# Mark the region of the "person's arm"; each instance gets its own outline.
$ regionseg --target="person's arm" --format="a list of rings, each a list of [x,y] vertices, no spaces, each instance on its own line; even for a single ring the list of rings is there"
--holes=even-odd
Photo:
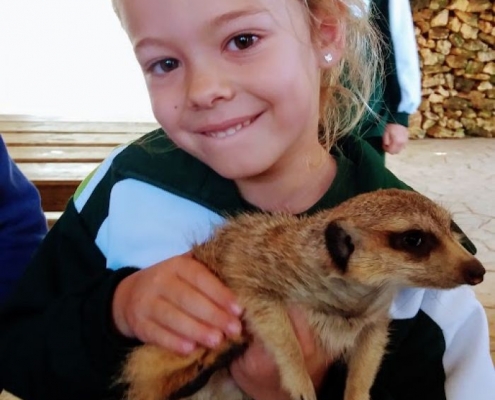
[[[9,155],[5,143],[0,135],[0,267],[0,304],[5,301],[24,271],[27,264],[47,231],[47,224],[41,206],[40,195],[35,187],[20,170]]]
[[[447,400],[463,400],[467,399],[488,400],[493,399],[495,395],[495,369],[490,355],[488,326],[486,314],[482,306],[476,298],[474,292],[468,287],[461,288],[449,291],[430,291],[425,298],[422,308],[442,329],[445,340],[445,353],[443,359],[446,378],[445,387]]]
[[[123,278],[134,272],[135,268],[125,268],[115,271],[106,269],[105,260],[71,201],[61,218],[48,234],[13,295],[0,311],[0,386],[25,400],[80,400],[107,398],[120,398],[122,388],[110,386],[129,348],[137,343],[118,334],[111,321],[111,303],[115,287]]]
[[[406,393],[408,398],[419,398],[431,400],[463,400],[468,399],[491,400],[495,391],[495,370],[490,356],[489,341],[486,316],[482,307],[475,297],[473,290],[467,286],[462,286],[455,289],[443,290],[405,289],[395,300],[391,312],[395,318],[390,328],[391,342],[381,370],[378,376],[375,392],[389,393],[391,399],[401,399]]]
[[[363,132],[362,137],[371,141],[375,137],[382,137],[381,144],[372,143],[375,147],[380,145],[379,152],[384,151],[391,154],[397,154],[406,146],[409,136],[408,128],[410,115],[416,111],[421,101],[421,80],[418,54],[411,11],[408,0],[373,0],[371,6],[371,18],[381,35],[383,42],[381,54],[383,58],[383,79],[379,81],[371,99],[370,104],[376,115],[369,114],[358,128]]]
[[[408,141],[409,137],[409,132],[407,127],[403,125],[396,123],[387,123],[385,126],[384,132],[382,140],[382,146],[384,151],[390,154],[397,154],[404,149]]]
[[[421,76],[417,44],[415,36],[411,9],[409,0],[389,0],[383,2],[380,10],[383,14],[383,21],[379,21],[379,25],[389,50],[385,60],[386,77],[384,99],[389,111],[388,123],[401,125],[407,127],[409,115],[415,113],[421,101]]]
[[[495,392],[495,370],[490,355],[486,316],[480,304],[476,299],[471,288],[464,286],[456,289],[445,290],[406,289],[398,298],[391,310],[396,319],[391,322],[389,346],[371,392],[373,399],[388,400],[411,399],[440,400],[464,400],[469,399],[492,400]],[[325,380],[321,398],[342,398],[345,384],[346,368],[344,364],[335,364]]]

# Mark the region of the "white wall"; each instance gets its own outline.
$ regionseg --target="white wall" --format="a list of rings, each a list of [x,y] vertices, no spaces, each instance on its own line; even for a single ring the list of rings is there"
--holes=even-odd
[[[145,121],[153,120],[143,78],[127,37],[112,9],[110,0],[0,0],[0,114],[29,114],[80,120]]]

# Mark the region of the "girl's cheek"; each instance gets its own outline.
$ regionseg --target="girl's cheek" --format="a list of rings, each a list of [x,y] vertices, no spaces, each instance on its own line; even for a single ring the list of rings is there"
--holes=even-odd
[[[179,124],[180,114],[181,108],[178,102],[164,101],[158,98],[152,98],[152,107],[153,113],[157,121],[166,132],[172,132],[176,131]]]

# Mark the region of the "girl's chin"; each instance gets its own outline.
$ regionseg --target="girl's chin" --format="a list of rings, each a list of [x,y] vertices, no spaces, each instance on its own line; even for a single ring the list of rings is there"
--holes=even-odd
[[[207,163],[215,172],[221,176],[226,179],[238,181],[239,180],[247,180],[254,179],[262,175],[266,175],[268,169],[259,164],[255,165],[252,164],[248,165],[238,162],[233,165],[231,163],[227,164],[220,165],[217,163]]]

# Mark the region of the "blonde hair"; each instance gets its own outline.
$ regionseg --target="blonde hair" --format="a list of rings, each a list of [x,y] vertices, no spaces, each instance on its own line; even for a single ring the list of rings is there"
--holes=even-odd
[[[335,143],[337,139],[351,132],[358,124],[366,112],[371,112],[368,102],[378,80],[382,75],[382,55],[380,49],[380,36],[370,21],[369,13],[363,0],[301,0],[307,8],[313,33],[313,40],[317,40],[317,28],[324,19],[326,24],[328,20],[342,26],[345,37],[343,55],[337,66],[329,69],[323,70],[321,78],[320,97],[320,116],[319,120],[321,144],[328,149]]]

